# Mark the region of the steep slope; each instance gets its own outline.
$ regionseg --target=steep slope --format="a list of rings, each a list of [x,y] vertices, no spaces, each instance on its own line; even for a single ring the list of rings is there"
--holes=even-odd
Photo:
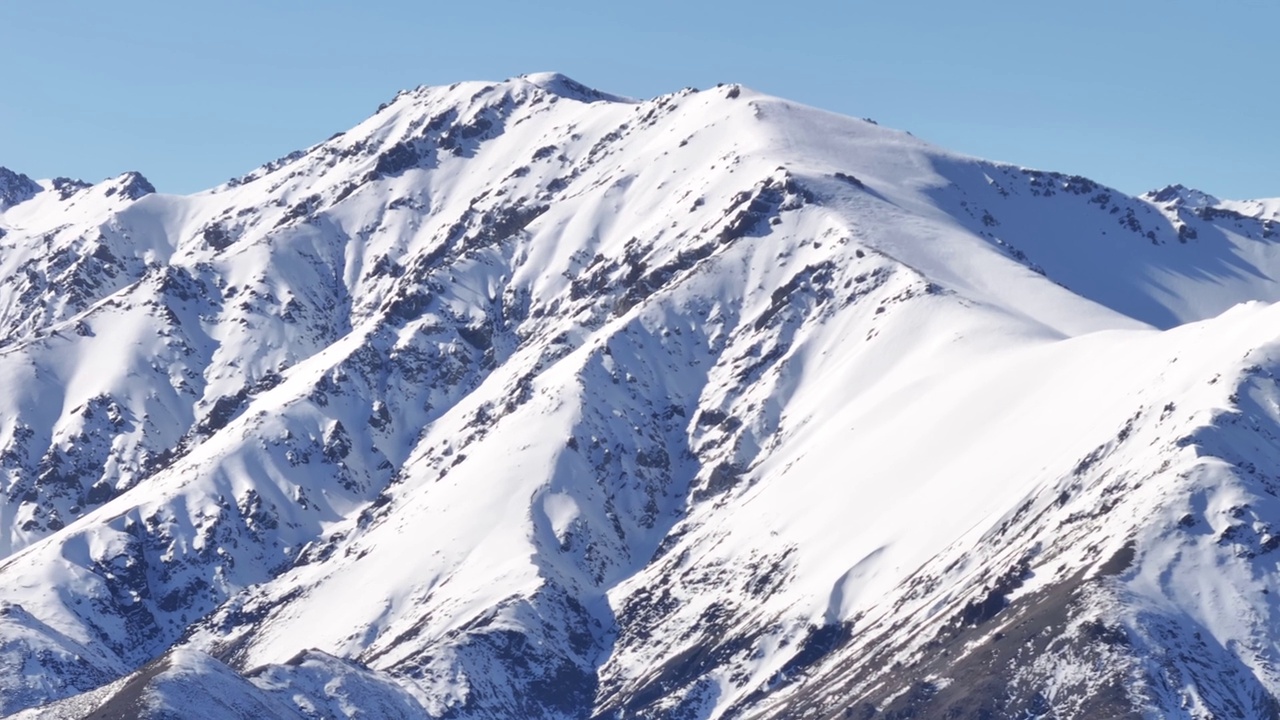
[[[1268,469],[1275,468],[1277,348],[1269,328],[1277,308],[1253,306],[1167,333],[1115,338],[1092,336],[1067,343],[1079,352],[1063,370],[1046,374],[1042,357],[1020,372],[1003,367],[999,382],[1033,403],[1054,408],[1053,424],[1028,429],[994,423],[998,439],[977,458],[978,471],[1009,478],[1008,459],[1036,450],[1028,441],[1047,445],[1027,458],[1020,496],[992,505],[994,511],[913,570],[910,578],[865,604],[847,598],[876,590],[877,575],[901,542],[878,548],[833,586],[832,597],[844,610],[814,621],[809,643],[825,643],[804,674],[784,670],[773,680],[784,687],[748,716],[856,716],[873,708],[891,716],[1043,716],[1272,717],[1275,713],[1274,632],[1276,484]],[[1088,427],[1078,427],[1081,393],[1097,393]]]
[[[0,684],[0,713],[67,699],[40,712],[70,717],[160,716],[208,692],[210,717],[788,717],[868,711],[928,715],[1268,714],[1280,684],[1272,669],[1272,478],[1277,423],[1271,306],[1238,302],[1280,300],[1274,212],[1175,188],[1134,199],[1088,180],[957,157],[901,133],[728,86],[632,102],[550,74],[405,92],[360,126],[198,196],[162,196],[133,174],[95,186],[5,179],[0,287],[7,338],[0,350],[0,443],[5,470],[2,653],[20,672]]]

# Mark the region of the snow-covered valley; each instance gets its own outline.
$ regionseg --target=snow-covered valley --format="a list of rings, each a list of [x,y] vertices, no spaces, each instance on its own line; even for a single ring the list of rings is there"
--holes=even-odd
[[[0,672],[0,714],[21,717],[386,718],[1277,717],[1280,681],[1280,200],[1226,201],[1176,185],[1135,198],[1087,179],[958,156],[897,131],[727,85],[637,101],[601,93],[554,73],[405,91],[359,126],[199,195],[165,196],[134,172],[96,184],[35,180],[0,168]]]

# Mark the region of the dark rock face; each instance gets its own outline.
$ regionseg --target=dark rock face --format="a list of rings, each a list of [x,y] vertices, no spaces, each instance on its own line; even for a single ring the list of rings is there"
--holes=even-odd
[[[51,181],[55,190],[61,199],[66,200],[82,190],[92,187],[92,184],[82,180],[66,177],[56,177]]]
[[[1160,203],[1170,203],[1181,199],[1188,190],[1186,187],[1179,184],[1167,186],[1159,190],[1147,193],[1151,200]]]
[[[1136,664],[1140,660],[1127,650],[1124,630],[1094,624],[1079,632],[1068,629],[1080,609],[1081,594],[1098,591],[1092,583],[1073,583],[1028,595],[987,619],[974,623],[967,611],[961,613],[954,624],[924,644],[919,661],[878,667],[874,655],[888,649],[871,650],[871,657],[848,658],[820,670],[821,675],[805,678],[778,717],[809,714],[822,718],[987,718],[995,720],[1042,716],[1056,706],[1036,682],[1025,679],[1030,658],[1070,657],[1073,662],[1105,669],[1094,678],[1080,678],[1078,686],[1059,687],[1058,692],[1073,699],[1072,717],[1143,717],[1128,695],[1122,669]],[[900,638],[885,637],[887,643],[900,642]],[[878,683],[876,690],[861,689]]]
[[[16,205],[32,198],[41,190],[40,186],[28,177],[0,166],[0,209]]]
[[[128,172],[121,176],[118,187],[107,188],[106,194],[110,196],[116,193],[131,200],[136,200],[146,195],[155,193],[156,189],[144,176],[136,172]]]

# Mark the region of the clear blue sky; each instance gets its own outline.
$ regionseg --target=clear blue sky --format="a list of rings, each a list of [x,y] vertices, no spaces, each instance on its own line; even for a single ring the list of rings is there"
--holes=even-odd
[[[68,175],[97,180],[130,169],[142,171],[163,191],[191,193],[352,126],[402,88],[555,69],[611,93],[645,97],[725,81],[898,127],[956,151],[1048,169],[1079,173],[1134,193],[1176,181],[1231,198],[1280,196],[1280,147],[1276,129],[1280,106],[1280,0],[1087,0],[1071,2],[1028,0],[817,0],[805,3],[647,0],[635,3],[503,0],[485,2],[242,0],[203,2],[140,0],[37,2],[0,2],[0,164],[34,176]]]

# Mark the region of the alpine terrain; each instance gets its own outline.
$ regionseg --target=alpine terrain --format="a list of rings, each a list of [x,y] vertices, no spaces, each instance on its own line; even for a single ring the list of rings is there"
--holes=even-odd
[[[21,718],[531,718],[1280,718],[1280,200],[1228,201],[1176,185],[1135,198],[1087,179],[960,156],[899,132],[727,85],[639,101],[603,94],[555,73],[405,91],[357,127],[195,196],[163,195],[137,172],[93,184],[0,172],[0,714]]]

